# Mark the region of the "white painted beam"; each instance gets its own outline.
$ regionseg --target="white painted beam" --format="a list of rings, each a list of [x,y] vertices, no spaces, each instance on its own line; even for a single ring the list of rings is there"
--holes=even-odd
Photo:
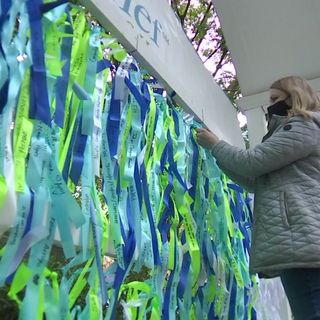
[[[261,143],[263,136],[266,134],[267,130],[265,116],[264,110],[261,108],[254,108],[256,109],[252,109],[245,111],[245,114],[247,118],[248,131],[248,135],[250,144],[250,148],[254,148],[257,144]]]

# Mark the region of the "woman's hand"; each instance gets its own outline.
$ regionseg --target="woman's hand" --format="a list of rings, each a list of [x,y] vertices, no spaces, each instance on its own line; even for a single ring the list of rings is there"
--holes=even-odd
[[[218,143],[219,139],[216,135],[207,129],[203,128],[198,128],[197,130],[196,128],[197,136],[197,142],[203,147],[210,150]]]

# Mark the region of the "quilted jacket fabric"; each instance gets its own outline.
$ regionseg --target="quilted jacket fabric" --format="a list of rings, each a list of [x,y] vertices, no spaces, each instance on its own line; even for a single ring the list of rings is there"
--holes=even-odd
[[[292,268],[320,268],[320,140],[320,113],[313,113],[312,119],[305,119],[301,116],[287,117],[276,117],[276,123],[268,134],[268,138],[254,149],[244,150],[234,147],[223,141],[219,141],[214,147],[212,152],[222,170],[233,180],[255,194],[254,209],[254,221],[252,233],[252,244],[250,262],[250,272],[258,273],[264,277],[273,277],[278,275],[280,270]]]

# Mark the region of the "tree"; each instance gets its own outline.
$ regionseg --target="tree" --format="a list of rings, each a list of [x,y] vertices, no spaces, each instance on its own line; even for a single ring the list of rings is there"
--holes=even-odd
[[[232,62],[230,52],[226,44],[217,14],[213,4],[212,0],[169,0],[170,3],[187,35],[195,49],[199,55],[207,69],[211,71],[212,75],[228,96],[233,103],[240,94],[239,85]]]

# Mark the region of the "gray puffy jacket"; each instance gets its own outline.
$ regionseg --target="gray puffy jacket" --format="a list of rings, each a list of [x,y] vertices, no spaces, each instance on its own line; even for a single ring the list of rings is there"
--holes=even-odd
[[[223,141],[219,141],[211,151],[222,169],[233,180],[255,194],[254,209],[254,223],[252,233],[252,243],[250,263],[250,272],[259,273],[266,277],[278,276],[280,270],[292,268],[320,268],[320,117],[320,113],[314,113],[312,119],[305,119],[299,115],[290,118],[282,117],[275,117],[276,121],[270,130],[267,139],[261,144],[250,150],[242,150]]]

